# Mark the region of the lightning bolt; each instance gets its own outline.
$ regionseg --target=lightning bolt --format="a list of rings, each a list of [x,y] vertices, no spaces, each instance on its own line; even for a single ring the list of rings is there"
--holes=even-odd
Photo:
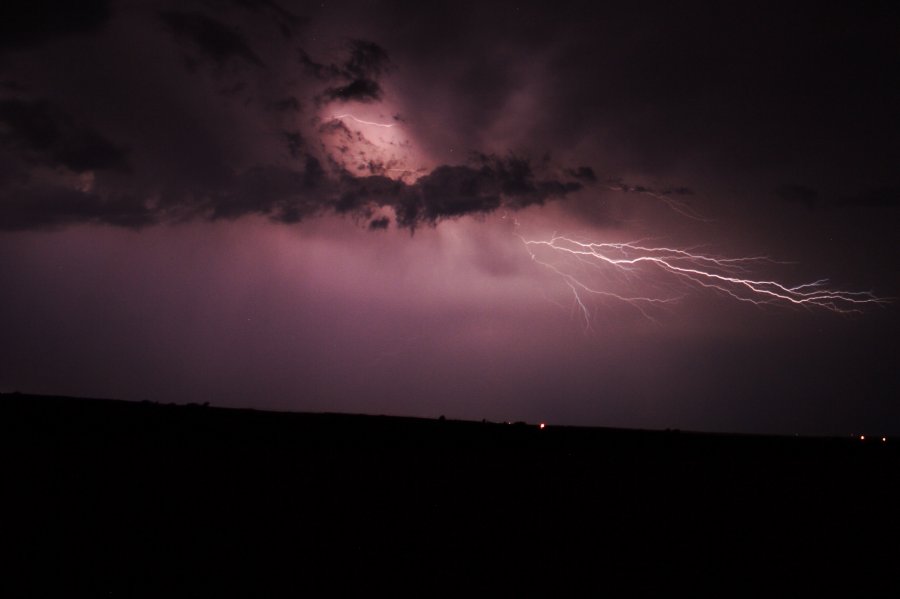
[[[622,184],[608,184],[604,186],[611,191],[622,192],[631,192],[649,196],[660,201],[673,211],[681,215],[694,220],[708,223],[713,221],[699,213],[686,203],[675,199],[665,194],[657,192],[647,188]]]
[[[396,125],[393,123],[381,123],[360,119],[351,114],[347,113],[348,114],[332,115],[330,118],[334,120],[350,119],[356,122],[361,124],[380,127],[387,128],[392,128]]]
[[[793,286],[752,275],[752,268],[766,262],[776,262],[764,256],[730,258],[699,253],[686,249],[650,245],[643,241],[612,243],[584,241],[556,234],[547,239],[528,239],[516,231],[516,235],[526,247],[533,261],[560,277],[573,293],[575,303],[584,318],[586,330],[591,328],[591,313],[588,307],[588,297],[609,298],[630,304],[651,320],[647,308],[657,304],[676,303],[684,294],[664,293],[637,296],[616,292],[622,281],[630,285],[638,278],[652,278],[662,288],[687,290],[701,288],[708,289],[736,300],[758,306],[775,305],[823,309],[838,313],[860,312],[864,306],[887,304],[889,299],[877,297],[871,292],[845,291],[829,287],[824,279]],[[600,278],[605,284],[596,283]],[[665,275],[660,280],[657,274]]]

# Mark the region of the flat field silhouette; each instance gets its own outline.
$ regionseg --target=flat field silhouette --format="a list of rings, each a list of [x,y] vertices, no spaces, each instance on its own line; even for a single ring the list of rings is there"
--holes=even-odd
[[[0,397],[0,442],[2,446],[4,583],[18,596],[41,595],[51,589],[105,596],[274,596],[366,594],[379,590],[405,594],[513,594],[538,589],[557,594],[621,591],[742,593],[896,588],[900,440],[760,436],[548,426],[375,416],[267,412],[184,405],[5,394]]]

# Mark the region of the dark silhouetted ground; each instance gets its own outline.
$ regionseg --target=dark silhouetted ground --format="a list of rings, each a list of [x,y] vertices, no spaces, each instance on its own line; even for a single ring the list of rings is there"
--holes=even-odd
[[[765,595],[839,591],[856,594],[866,587],[900,587],[898,551],[900,440],[765,437],[500,424],[349,415],[273,413],[243,410],[5,394],[0,397],[0,439],[2,454],[4,585],[17,590],[3,596],[113,596],[297,596],[394,594],[437,595],[518,595],[531,589],[555,596],[641,591]]]

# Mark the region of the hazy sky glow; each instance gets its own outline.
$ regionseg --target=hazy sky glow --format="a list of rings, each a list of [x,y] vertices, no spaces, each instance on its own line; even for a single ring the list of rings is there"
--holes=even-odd
[[[39,1],[0,28],[0,389],[263,408],[718,431],[820,434],[900,434],[898,304],[863,301],[899,297],[897,227],[900,222],[900,88],[900,20],[891,3],[824,9],[814,3],[762,5],[714,13],[701,6],[557,3],[545,10],[508,3],[433,3],[213,1],[140,3],[94,1],[82,5]],[[759,307],[645,263],[614,269],[523,242],[556,235],[583,242],[661,247],[720,257],[765,257],[730,275],[794,286],[829,279],[821,288],[858,293],[804,308],[785,301]]]

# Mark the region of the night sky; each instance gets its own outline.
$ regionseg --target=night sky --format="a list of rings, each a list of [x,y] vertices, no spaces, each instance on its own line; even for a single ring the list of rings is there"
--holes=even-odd
[[[578,425],[785,434],[900,434],[900,248],[900,13],[895,2],[725,3],[304,2],[253,0],[129,2],[6,1],[0,21],[0,390],[284,410],[342,412]]]

